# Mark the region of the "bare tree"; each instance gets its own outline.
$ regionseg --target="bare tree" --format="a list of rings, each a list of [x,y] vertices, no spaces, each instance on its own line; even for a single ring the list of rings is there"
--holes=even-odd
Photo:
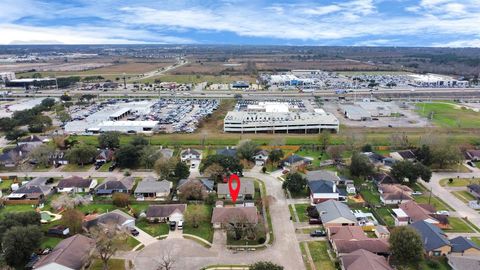
[[[51,205],[55,210],[59,210],[63,208],[66,209],[72,209],[77,206],[82,205],[86,205],[90,203],[90,201],[83,197],[79,195],[74,195],[74,196],[64,193],[52,201]]]
[[[102,225],[91,228],[89,232],[91,237],[91,238],[95,240],[95,249],[96,253],[102,262],[103,264],[103,270],[108,270],[108,263],[110,259],[117,251],[121,247],[123,243],[127,239],[128,235],[126,232],[118,229],[115,224],[109,224],[107,225]]]
[[[234,238],[234,239],[238,240],[246,238],[250,238],[255,236],[256,225],[250,222],[245,214],[241,213],[237,213],[237,214],[230,216],[228,227],[233,234]]]
[[[180,187],[179,192],[179,196],[182,201],[191,200],[202,200],[206,198],[208,194],[207,193],[203,185],[203,184],[196,180],[191,180]]]
[[[163,252],[162,256],[158,259],[157,258],[158,265],[156,269],[157,270],[173,270],[176,260],[172,253],[172,252],[169,248],[169,250]]]
[[[220,165],[218,163],[214,163],[212,164],[206,168],[205,167],[204,174],[205,176],[210,178],[216,180],[224,173],[225,173],[225,169]]]

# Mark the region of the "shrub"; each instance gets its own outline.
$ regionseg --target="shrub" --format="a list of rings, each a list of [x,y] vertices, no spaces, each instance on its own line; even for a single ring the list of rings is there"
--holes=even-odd
[[[118,207],[124,207],[128,206],[130,199],[128,194],[122,193],[116,192],[118,193],[113,194],[112,198],[113,202],[114,205]]]
[[[258,240],[258,244],[261,244],[265,243],[266,239],[264,237],[260,237]]]

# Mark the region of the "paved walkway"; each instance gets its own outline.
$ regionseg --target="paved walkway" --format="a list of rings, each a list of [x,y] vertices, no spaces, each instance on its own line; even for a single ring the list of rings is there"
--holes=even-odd
[[[135,237],[137,240],[145,246],[147,246],[154,243],[158,241],[158,240],[153,237],[144,231],[137,227],[134,228],[139,232],[139,235]]]

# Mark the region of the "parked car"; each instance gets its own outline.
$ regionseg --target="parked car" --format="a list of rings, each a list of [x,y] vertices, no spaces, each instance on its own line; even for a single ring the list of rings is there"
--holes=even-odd
[[[315,230],[311,232],[310,235],[312,237],[321,237],[326,236],[326,234],[324,230]]]
[[[468,165],[471,167],[476,167],[475,163],[474,163],[470,161],[468,161],[467,164]]]
[[[179,221],[177,227],[178,230],[182,230],[183,228],[183,221]]]
[[[418,195],[419,196],[423,194],[423,193],[419,191],[416,191],[412,192],[412,195]]]
[[[174,231],[176,228],[176,222],[175,221],[171,221],[169,222],[170,230]]]
[[[132,228],[131,230],[130,228],[130,233],[134,236],[138,236],[139,235],[139,231],[134,228]]]
[[[289,170],[284,170],[283,169],[282,174],[288,174],[289,172]]]
[[[115,162],[113,163],[112,164],[109,168],[108,170],[111,172],[117,167]]]
[[[441,215],[449,216],[449,211],[443,210],[439,210],[441,211],[437,211],[436,214]]]
[[[322,223],[321,219],[310,218],[309,220],[309,224],[313,225],[322,224]]]

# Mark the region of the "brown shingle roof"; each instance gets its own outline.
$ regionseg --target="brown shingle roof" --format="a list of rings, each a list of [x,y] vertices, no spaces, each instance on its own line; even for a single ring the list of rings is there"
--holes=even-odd
[[[33,268],[39,268],[47,265],[52,263],[56,263],[69,268],[74,269],[81,269],[89,258],[90,252],[94,246],[94,240],[85,236],[78,234],[75,235],[63,240],[55,247],[51,253],[43,257],[35,264]]]
[[[70,188],[74,187],[79,188],[89,188],[92,181],[92,179],[86,179],[76,176],[71,176],[73,177],[66,178],[61,180],[58,185],[57,187],[60,188]]]
[[[250,223],[254,224],[258,223],[258,215],[256,207],[216,207],[213,211],[211,222],[214,223],[226,223],[238,218],[239,219],[246,219]]]
[[[364,239],[368,239],[368,238],[365,234],[362,228],[358,226],[333,226],[335,227],[330,227],[328,228],[330,241],[331,240],[339,240],[343,239],[348,240],[355,239],[359,240]]]
[[[337,240],[333,241],[335,246],[338,253],[350,253],[360,249],[364,249],[371,252],[379,254],[379,253],[384,254],[389,254],[389,245],[387,241],[383,239],[369,238],[368,239],[354,240]]]
[[[343,255],[340,259],[345,270],[393,270],[393,268],[389,265],[384,257],[374,254],[373,253],[363,249],[358,250],[353,252],[349,254]]]
[[[435,208],[431,205],[425,204],[420,205],[413,201],[408,201],[410,202],[406,202],[399,205],[399,208],[403,210],[409,217],[415,221],[430,219],[433,217],[431,215],[435,212]]]

